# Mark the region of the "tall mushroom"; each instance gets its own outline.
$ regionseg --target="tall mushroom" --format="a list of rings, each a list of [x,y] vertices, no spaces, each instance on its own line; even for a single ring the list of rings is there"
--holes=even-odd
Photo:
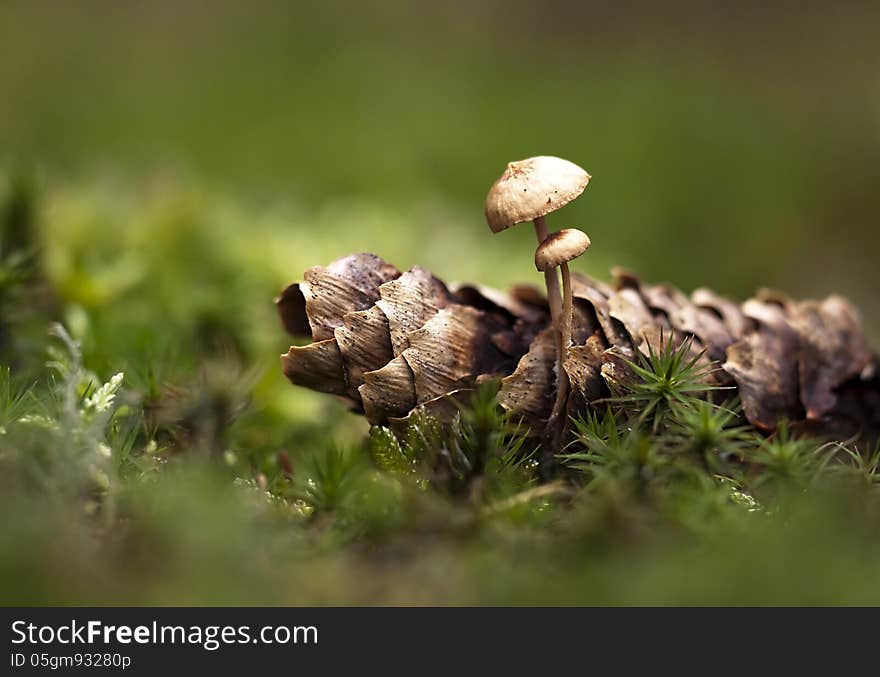
[[[585,170],[570,161],[550,156],[539,156],[507,164],[506,170],[490,189],[486,198],[485,211],[486,220],[493,233],[498,233],[518,223],[529,221],[533,222],[539,246],[549,237],[545,216],[571,202],[583,192],[591,177]],[[571,301],[565,310],[555,265],[549,265],[544,271],[551,316],[557,335],[557,394],[556,403],[548,423],[548,429],[559,419],[567,392],[567,381],[563,367],[564,353],[571,335]],[[563,321],[568,328],[567,339],[563,333]],[[563,276],[568,277],[567,264]]]

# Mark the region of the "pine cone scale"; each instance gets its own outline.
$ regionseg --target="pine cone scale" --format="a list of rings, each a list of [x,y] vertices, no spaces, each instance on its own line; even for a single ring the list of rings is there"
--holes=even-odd
[[[293,383],[344,397],[373,423],[401,422],[420,404],[449,414],[462,393],[487,376],[502,376],[498,401],[511,412],[536,422],[546,420],[552,408],[558,377],[569,379],[568,413],[581,413],[597,400],[624,393],[636,377],[627,363],[670,340],[679,345],[689,338],[692,353],[722,366],[707,378],[711,384],[736,385],[747,420],[761,430],[773,431],[781,418],[825,429],[880,428],[880,385],[873,371],[877,360],[868,347],[856,310],[844,299],[833,296],[823,301],[796,302],[767,290],[740,305],[701,287],[689,296],[669,285],[645,285],[632,273],[616,270],[614,287],[576,273],[572,275],[574,344],[566,353],[562,374],[556,374],[556,331],[551,326],[546,300],[531,287],[515,288],[508,294],[476,285],[446,285],[419,266],[402,273],[374,255],[360,254],[306,272],[304,282],[288,286],[276,300],[283,325],[294,334],[309,325],[314,344],[292,348],[283,358],[285,372]]]

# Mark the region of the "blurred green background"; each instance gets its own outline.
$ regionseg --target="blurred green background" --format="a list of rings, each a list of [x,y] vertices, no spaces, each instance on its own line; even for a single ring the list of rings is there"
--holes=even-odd
[[[488,2],[379,3],[150,2],[135,6],[111,2],[5,2],[0,10],[0,87],[0,151],[9,162],[34,162],[51,174],[50,186],[65,185],[85,175],[121,176],[139,201],[151,199],[150,177],[164,176],[174,189],[191,179],[243,202],[244,229],[276,212],[283,253],[253,233],[253,249],[286,260],[286,277],[335,255],[366,248],[396,255],[401,266],[421,261],[446,277],[473,276],[502,282],[530,276],[528,231],[491,238],[481,219],[482,198],[506,161],[540,153],[575,159],[595,176],[586,195],[554,221],[587,229],[594,239],[593,268],[602,271],[611,262],[632,266],[647,277],[745,295],[757,285],[778,285],[800,294],[841,290],[859,298],[869,318],[879,314],[874,271],[880,175],[880,50],[876,35],[880,11],[875,3],[678,3]]]
[[[704,285],[741,298],[763,285],[782,288],[797,296],[843,292],[859,304],[872,337],[880,337],[880,291],[876,279],[880,202],[880,6],[876,3],[631,3],[484,1],[354,3],[190,2],[5,2],[0,7],[0,197],[7,206],[22,198],[54,314],[83,345],[85,365],[103,378],[124,370],[128,384],[196,382],[226,393],[228,383],[246,381],[251,406],[224,445],[256,455],[305,446],[313,439],[357,440],[366,425],[326,398],[288,386],[276,362],[289,343],[274,318],[273,295],[307,268],[354,251],[374,251],[403,268],[420,262],[445,280],[466,279],[499,285],[540,279],[532,264],[533,232],[524,227],[492,236],[481,215],[484,195],[507,161],[544,153],[563,156],[584,166],[594,177],[583,197],[551,218],[551,226],[578,226],[591,234],[593,246],[577,267],[602,278],[613,264],[630,267],[651,281],[670,281],[687,290]],[[22,347],[21,371],[40,372],[42,343]]]

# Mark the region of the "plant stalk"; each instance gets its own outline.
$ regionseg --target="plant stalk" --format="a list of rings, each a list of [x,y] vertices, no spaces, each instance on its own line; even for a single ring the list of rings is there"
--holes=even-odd
[[[564,360],[572,340],[573,298],[570,273],[568,263],[564,262],[560,266],[562,281],[562,308],[559,326],[557,346],[557,391],[553,409],[548,420],[548,426],[553,436],[553,449],[560,450],[566,420],[565,413],[568,391],[569,387],[567,374],[564,369]]]
[[[565,296],[560,293],[558,274],[555,268],[545,272],[545,280],[553,325],[556,330],[556,365],[557,391],[553,409],[547,422],[546,435],[550,442],[550,453],[545,456],[545,465],[552,465],[552,455],[560,450],[565,419],[563,415],[568,392],[568,381],[564,368],[564,357],[571,338],[572,306],[570,276],[567,263],[561,265]],[[533,221],[539,245],[550,235],[544,217],[539,217]]]
[[[560,325],[560,332],[562,353],[563,359],[572,343],[573,305],[573,295],[571,285],[571,280],[568,262],[563,262],[560,267],[562,279],[562,309]],[[560,381],[564,381],[566,384],[565,390],[567,390],[567,378],[563,378],[564,371],[560,373]],[[564,399],[564,397],[557,396],[557,405],[560,405],[560,399]],[[564,389],[560,387],[560,392]]]
[[[559,327],[558,320],[562,310],[562,302],[557,271],[553,269],[544,272],[549,306],[554,327]],[[539,246],[549,237],[549,233],[544,216],[536,218],[533,222]]]

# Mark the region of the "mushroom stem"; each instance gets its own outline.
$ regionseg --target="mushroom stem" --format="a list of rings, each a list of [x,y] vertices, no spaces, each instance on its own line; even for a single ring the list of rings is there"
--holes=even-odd
[[[552,447],[557,450],[561,439],[562,425],[565,420],[561,418],[568,393],[568,381],[564,369],[564,358],[571,335],[572,304],[571,299],[570,277],[567,263],[563,263],[561,267],[564,285],[567,290],[567,311],[563,306],[563,301],[559,286],[559,278],[555,267],[545,271],[545,280],[553,325],[556,330],[556,365],[557,387],[556,397],[553,408],[547,422],[547,431],[552,440]],[[550,236],[544,216],[534,219],[535,232],[540,245]]]
[[[562,303],[558,278],[555,268],[544,272],[548,298],[548,302],[554,327],[559,327],[558,320],[562,310]],[[533,222],[537,239],[539,245],[545,241],[549,235],[549,233],[544,216],[535,218]]]
[[[554,444],[558,447],[565,422],[564,415],[568,392],[568,379],[564,367],[564,360],[572,340],[573,300],[568,262],[563,262],[560,266],[562,281],[562,306],[561,315],[558,325],[557,358],[557,390],[555,403],[548,421],[548,425],[554,433]]]
[[[563,262],[560,267],[562,278],[562,291],[563,297],[562,304],[561,331],[563,338],[564,346],[567,350],[572,343],[573,339],[572,333],[573,315],[573,297],[570,272],[568,262]]]

